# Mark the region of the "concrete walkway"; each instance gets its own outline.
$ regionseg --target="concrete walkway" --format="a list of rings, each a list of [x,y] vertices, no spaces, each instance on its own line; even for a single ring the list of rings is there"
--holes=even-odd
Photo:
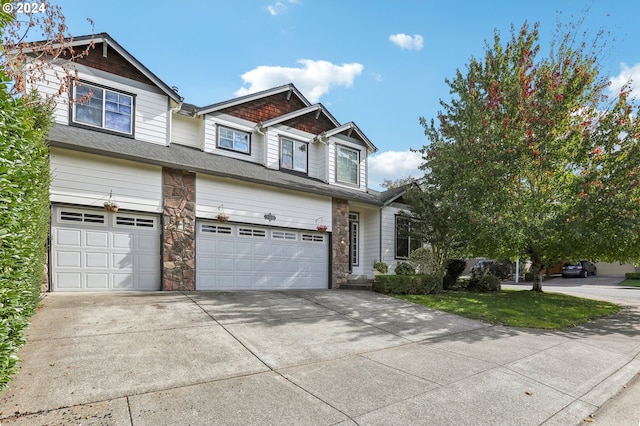
[[[640,372],[640,307],[628,305],[620,314],[566,331],[556,332],[493,326],[417,306],[368,291],[330,291],[48,294],[28,331],[29,342],[21,349],[21,372],[0,397],[0,424],[5,425],[207,425],[219,424],[358,425],[420,424],[451,425],[576,425],[593,413]]]

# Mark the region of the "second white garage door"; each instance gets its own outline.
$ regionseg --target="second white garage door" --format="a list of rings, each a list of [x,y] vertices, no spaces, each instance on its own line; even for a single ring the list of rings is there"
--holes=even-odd
[[[215,222],[199,221],[197,225],[196,252],[196,290],[240,290],[315,289],[328,289],[328,235],[310,231],[286,230],[246,225],[240,225]]]

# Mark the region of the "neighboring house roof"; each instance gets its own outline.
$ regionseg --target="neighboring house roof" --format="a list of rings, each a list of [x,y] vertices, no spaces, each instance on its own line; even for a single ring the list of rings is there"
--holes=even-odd
[[[388,189],[380,194],[380,199],[384,206],[387,206],[394,202],[404,203],[403,197],[411,187],[419,188],[419,186],[416,182],[412,182],[395,188]]]
[[[69,38],[65,39],[65,45],[74,47],[87,45],[93,41],[94,44],[98,44],[103,43],[113,49],[130,63],[134,67],[160,89],[168,96],[177,103],[181,103],[184,99],[178,93],[166,84],[125,49],[120,45],[108,34],[103,32],[95,35],[88,35]],[[23,50],[27,53],[34,49],[27,49]],[[42,41],[32,43],[36,45],[44,42]],[[53,46],[61,47],[60,43]]]
[[[270,96],[289,91],[289,96],[293,95],[297,96],[304,105],[311,106],[311,104],[293,84],[290,83],[285,85],[239,97],[229,100],[209,105],[198,109],[197,115],[202,115],[217,111]]]
[[[174,144],[167,146],[141,142],[136,143],[129,138],[77,127],[55,124],[49,132],[48,141],[50,146],[135,161],[205,174],[232,178],[244,181],[282,188],[366,203],[382,207],[383,203],[379,191],[365,192],[330,185],[321,181],[267,168],[262,165],[225,156],[207,153],[197,149]]]

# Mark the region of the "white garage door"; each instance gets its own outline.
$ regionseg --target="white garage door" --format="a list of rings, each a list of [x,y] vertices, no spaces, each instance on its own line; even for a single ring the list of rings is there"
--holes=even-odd
[[[302,289],[328,289],[328,235],[310,231],[284,230],[245,225],[222,224],[217,222],[199,221],[197,228],[196,251],[196,290]]]
[[[160,228],[158,216],[60,207],[55,207],[52,224],[51,263],[52,291],[148,290],[161,290],[160,254]]]

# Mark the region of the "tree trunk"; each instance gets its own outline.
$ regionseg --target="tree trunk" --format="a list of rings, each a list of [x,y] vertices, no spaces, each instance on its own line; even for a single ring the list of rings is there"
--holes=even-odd
[[[533,280],[533,284],[532,291],[542,292],[542,284],[543,278],[541,272],[543,266],[542,261],[541,254],[537,253],[533,253],[531,257],[532,264]]]

